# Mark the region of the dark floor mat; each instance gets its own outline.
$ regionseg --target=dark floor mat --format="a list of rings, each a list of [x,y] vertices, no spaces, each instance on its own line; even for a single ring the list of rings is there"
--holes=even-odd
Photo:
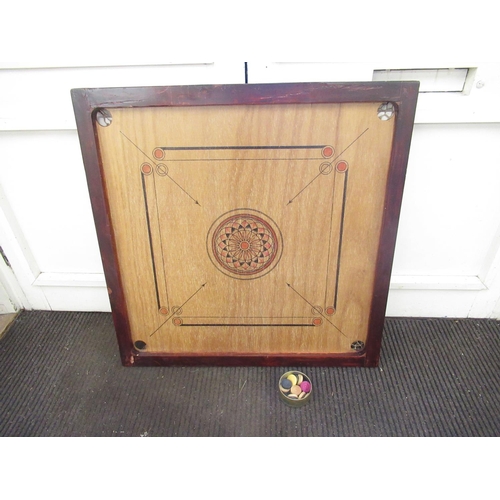
[[[29,311],[21,313],[0,343],[0,436],[385,436],[500,436],[500,322],[492,320],[414,319],[386,319],[380,366],[376,368],[236,367],[121,367],[111,314],[102,313]],[[288,368],[306,372],[313,380],[314,396],[309,404],[300,408],[289,408],[278,398],[277,381]]]

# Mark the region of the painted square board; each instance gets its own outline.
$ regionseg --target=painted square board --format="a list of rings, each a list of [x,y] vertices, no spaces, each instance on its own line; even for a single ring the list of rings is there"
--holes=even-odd
[[[103,263],[122,362],[125,366],[178,364],[376,366],[379,359],[392,262],[418,90],[418,82],[381,82],[341,84],[327,83],[154,87],[72,90],[74,108]]]

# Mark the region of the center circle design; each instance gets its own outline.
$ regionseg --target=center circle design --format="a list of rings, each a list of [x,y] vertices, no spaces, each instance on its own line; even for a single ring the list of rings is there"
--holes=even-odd
[[[238,209],[225,214],[215,221],[209,231],[207,238],[207,250],[212,261],[219,270],[230,277],[242,279],[253,279],[261,277],[271,271],[279,261],[282,251],[282,237],[278,227],[269,217],[262,213],[249,209]]]

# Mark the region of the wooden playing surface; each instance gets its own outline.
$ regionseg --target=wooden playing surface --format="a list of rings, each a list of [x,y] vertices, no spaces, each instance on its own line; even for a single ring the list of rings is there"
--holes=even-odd
[[[395,116],[385,122],[378,117],[379,102],[335,103],[119,108],[109,109],[113,119],[109,126],[95,125],[103,181],[132,341],[138,353],[179,354],[314,354],[351,353],[367,342],[394,131]]]

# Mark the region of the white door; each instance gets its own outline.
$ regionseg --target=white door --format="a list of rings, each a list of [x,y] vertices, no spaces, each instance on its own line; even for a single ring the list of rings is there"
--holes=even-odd
[[[356,63],[248,63],[249,83],[316,81],[348,82],[393,79],[419,79],[421,83],[409,160],[387,311],[387,316],[442,317],[500,317],[500,151],[498,144],[500,137],[500,63],[486,63],[469,61],[445,60],[427,67],[408,58],[404,63],[387,61]]]
[[[0,315],[16,313],[21,309],[19,305],[19,301],[15,299],[15,294],[11,291],[9,291],[8,285],[4,285],[3,278],[0,281]],[[2,268],[2,278],[4,273],[7,274],[8,270]],[[0,266],[4,266],[5,263],[0,262]]]
[[[71,88],[151,85],[245,83],[245,64],[198,63],[179,65],[68,67],[0,67],[0,244],[12,267],[0,264],[0,277],[11,303],[20,308],[86,311],[110,311],[69,92]],[[417,75],[425,85],[425,91],[420,94],[409,162],[387,312],[388,316],[455,317],[500,317],[500,150],[497,145],[500,134],[500,63],[443,61],[426,68],[419,62],[416,69],[426,69],[432,72]],[[366,63],[247,63],[248,83],[300,81],[367,81],[395,76],[382,71],[413,69],[412,60],[403,65],[389,61]]]
[[[33,67],[12,64],[0,66],[0,244],[13,269],[0,265],[0,283],[10,283],[9,297],[19,308],[48,310],[103,311],[110,310],[87,187],[70,94],[70,88],[233,83],[244,83],[245,75],[244,63],[195,63],[191,64],[162,64],[137,66]]]

